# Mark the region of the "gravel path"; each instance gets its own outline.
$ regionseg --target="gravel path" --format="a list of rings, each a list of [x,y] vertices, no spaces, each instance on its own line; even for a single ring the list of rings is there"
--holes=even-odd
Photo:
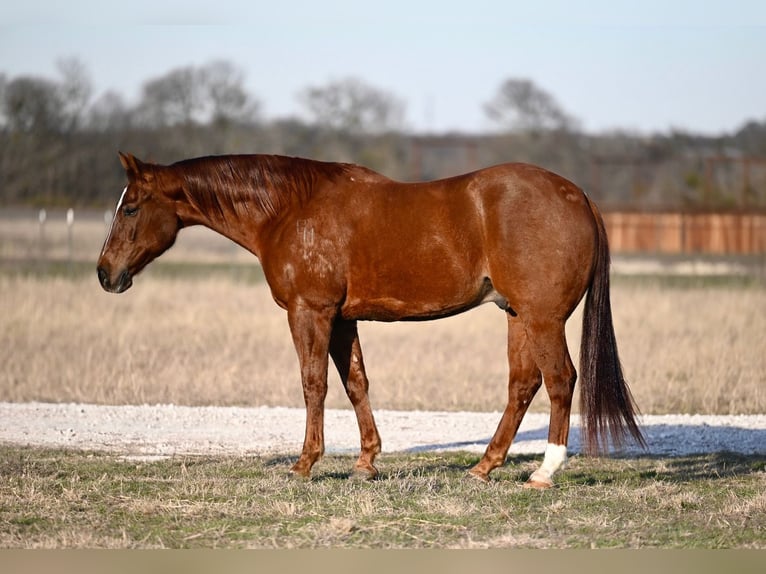
[[[180,455],[299,454],[302,443],[305,414],[303,409],[272,407],[241,408],[237,407],[189,407],[169,405],[143,406],[101,406],[84,404],[0,403],[0,443],[20,445],[69,448],[110,452],[132,458],[152,459]],[[646,415],[641,420],[649,445],[649,454],[668,456],[696,453],[725,451],[766,455],[766,415],[715,416],[711,415]],[[379,410],[375,413],[385,452],[414,452],[460,450],[483,452],[500,418],[499,413],[396,411]],[[352,410],[327,410],[325,422],[326,448],[328,453],[357,453],[359,446],[358,430]],[[548,414],[527,413],[510,453],[543,453],[546,444]],[[580,452],[579,418],[573,415],[569,449],[570,453]],[[639,450],[627,447],[623,454],[639,454]]]

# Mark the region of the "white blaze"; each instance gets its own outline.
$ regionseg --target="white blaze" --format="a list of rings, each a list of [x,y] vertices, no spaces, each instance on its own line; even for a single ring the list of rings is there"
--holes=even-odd
[[[103,255],[108,243],[111,236],[116,219],[125,196],[128,188],[126,185],[118,201],[111,223],[107,237],[104,243],[103,249],[101,254]]]

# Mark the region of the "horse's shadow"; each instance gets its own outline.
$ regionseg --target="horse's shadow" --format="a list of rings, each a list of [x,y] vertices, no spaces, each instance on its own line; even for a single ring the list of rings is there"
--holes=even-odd
[[[648,468],[641,473],[643,477],[678,483],[745,475],[766,470],[766,429],[755,429],[739,427],[735,425],[715,426],[704,424],[687,425],[658,424],[642,426],[648,449],[632,444],[608,453],[609,458],[652,460],[662,461],[661,469]],[[489,438],[457,442],[428,444],[415,446],[404,452],[421,453],[433,451],[458,450],[479,445],[487,446]],[[514,444],[519,444],[530,441],[547,441],[547,425],[517,433]],[[582,446],[579,427],[574,426],[570,435],[569,450],[570,456],[581,454]],[[509,462],[519,464],[541,458],[540,454],[517,454],[510,452]],[[732,444],[732,435],[736,436],[738,444]],[[587,471],[582,471],[583,476],[587,478]],[[577,483],[577,476],[572,477]]]
[[[703,424],[687,425],[658,424],[642,426],[647,444],[647,450],[632,444],[608,453],[609,458],[623,459],[663,460],[662,470],[648,469],[643,472],[647,479],[654,478],[680,483],[704,479],[712,479],[766,471],[766,429],[753,429],[738,427],[734,425],[714,426]],[[480,458],[476,448],[484,449],[491,437],[481,437],[466,441],[420,444],[398,451],[399,453],[414,454],[471,451],[470,461],[466,459],[467,469]],[[519,432],[514,440],[514,444],[547,441],[547,425]],[[581,455],[582,446],[579,427],[572,426],[568,448],[570,456]],[[515,453],[511,450],[509,462],[518,464],[541,459],[541,453]],[[297,457],[285,456],[270,457],[266,466],[282,466],[294,462]],[[431,460],[423,462],[422,472],[427,472],[429,466],[449,469],[459,463]],[[315,478],[323,479],[348,477],[342,472],[331,472]],[[332,453],[335,456],[351,456],[355,453],[345,451]],[[732,448],[732,437],[735,433],[738,438],[737,448]],[[381,478],[388,474],[383,472]]]
[[[705,424],[687,425],[657,424],[642,426],[647,444],[646,450],[635,444],[627,444],[623,448],[611,451],[611,456],[622,457],[676,457],[695,454],[707,454],[719,452],[738,452],[742,454],[766,457],[766,429],[755,429],[738,427],[734,425],[714,426]],[[457,450],[464,448],[486,447],[491,437],[484,437],[466,441],[423,444],[414,446],[402,451],[409,453],[418,453],[434,451]],[[520,432],[516,436],[513,444],[518,445],[526,442],[547,440],[547,425]],[[582,445],[579,427],[573,425],[569,439],[568,450],[571,455],[582,452]],[[732,443],[732,435],[737,435],[739,445]]]
[[[454,450],[458,450],[468,448],[474,448],[478,446],[484,448],[488,445],[491,437],[485,437],[472,440],[453,442],[423,444],[404,449],[403,452],[410,453],[419,453],[435,451]],[[547,440],[547,426],[543,426],[536,429],[518,432],[514,440],[514,444],[531,441]],[[579,434],[578,432],[577,443],[579,448]],[[572,448],[572,442],[570,436],[570,448]]]

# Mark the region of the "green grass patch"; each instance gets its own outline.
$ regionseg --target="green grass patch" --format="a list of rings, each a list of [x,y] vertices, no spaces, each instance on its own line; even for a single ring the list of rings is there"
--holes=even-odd
[[[524,490],[522,483],[540,462],[538,457],[512,457],[488,485],[467,478],[465,472],[478,458],[470,454],[385,455],[380,458],[381,477],[371,483],[348,480],[354,458],[329,455],[316,466],[312,481],[299,481],[288,478],[289,459],[282,457],[180,457],[154,462],[129,461],[105,454],[6,447],[0,448],[0,546],[7,548],[49,547],[62,548],[323,548],[481,548],[485,547],[560,548],[620,547],[701,548],[765,548],[766,478],[763,457],[716,454],[675,458],[603,459],[573,457],[566,469],[557,476],[557,487],[547,491]]]

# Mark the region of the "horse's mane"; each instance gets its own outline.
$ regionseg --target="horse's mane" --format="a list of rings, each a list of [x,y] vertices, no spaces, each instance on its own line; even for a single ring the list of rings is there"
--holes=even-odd
[[[298,158],[270,155],[224,155],[203,157],[180,161],[170,166],[185,183],[184,188],[188,201],[202,212],[223,217],[227,211],[246,215],[254,208],[268,217],[274,217],[284,208],[296,201],[302,203],[309,199],[315,187],[316,182],[322,179],[333,179],[349,170],[350,164],[330,163]]]

